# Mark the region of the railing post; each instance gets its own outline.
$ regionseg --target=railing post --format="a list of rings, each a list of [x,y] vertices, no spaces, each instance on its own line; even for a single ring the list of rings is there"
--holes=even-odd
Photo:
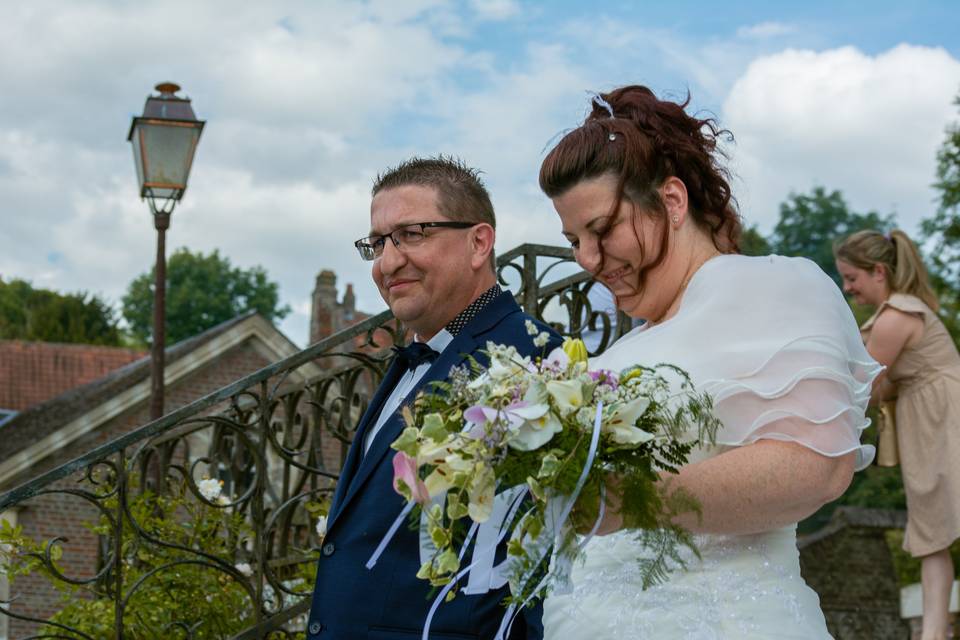
[[[124,636],[123,619],[124,612],[123,607],[124,594],[123,585],[123,524],[127,494],[125,449],[120,449],[118,453],[117,476],[117,505],[114,532],[114,583],[115,631],[117,640],[123,640]]]
[[[269,427],[269,382],[265,380],[260,383],[258,427],[259,431],[256,443],[258,453],[257,466],[260,466],[254,477],[255,485],[252,504],[252,519],[254,526],[254,541],[257,564],[256,602],[254,603],[255,619],[255,625],[259,626],[263,620],[263,588],[267,564],[266,560],[265,519],[264,499],[266,491],[266,477],[269,472],[265,465],[267,457],[267,434]]]
[[[535,315],[537,310],[538,298],[537,273],[537,254],[529,250],[524,252],[523,257],[522,290],[523,291],[522,302],[523,310],[530,315]]]

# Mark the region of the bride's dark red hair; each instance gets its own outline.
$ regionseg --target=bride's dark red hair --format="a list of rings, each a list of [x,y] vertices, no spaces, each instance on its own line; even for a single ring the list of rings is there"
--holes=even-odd
[[[717,249],[723,253],[737,253],[741,228],[740,219],[728,180],[729,173],[718,161],[724,154],[716,146],[721,136],[732,137],[729,131],[720,128],[714,118],[699,119],[686,113],[690,97],[679,103],[658,99],[648,87],[632,84],[598,96],[613,109],[613,117],[600,100],[594,100],[591,112],[579,127],[566,134],[548,154],[542,164],[539,180],[541,188],[548,197],[557,197],[584,180],[610,174],[618,178],[616,202],[624,198],[635,204],[640,212],[662,218],[667,214],[658,189],[668,177],[676,177],[686,185],[690,214],[697,225],[709,233]],[[660,262],[665,254],[667,235],[664,231],[659,257],[647,269]]]

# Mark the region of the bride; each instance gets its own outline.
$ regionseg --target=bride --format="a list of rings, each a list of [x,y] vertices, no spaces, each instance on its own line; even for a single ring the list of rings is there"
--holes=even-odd
[[[701,558],[689,556],[686,569],[676,568],[665,583],[643,591],[636,560],[644,551],[617,513],[616,478],[610,478],[609,505],[597,536],[587,545],[585,563],[574,567],[572,593],[547,597],[544,613],[545,637],[561,639],[663,639],[830,638],[817,597],[800,576],[795,524],[844,492],[855,470],[868,465],[874,450],[859,443],[872,381],[881,368],[865,351],[854,320],[838,288],[814,263],[802,258],[738,256],[739,224],[725,172],[718,164],[717,138],[724,134],[712,119],[701,120],[686,113],[684,104],[660,100],[646,87],[628,86],[596,97],[585,123],[562,138],[542,162],[540,186],[552,200],[579,265],[614,292],[620,310],[647,321],[590,362],[591,368],[618,369],[635,364],[672,363],[688,371],[697,386],[711,394],[721,426],[714,448],[698,450],[677,476],[663,476],[671,488],[680,487],[697,497],[702,513],[682,516],[679,523],[694,533]]]

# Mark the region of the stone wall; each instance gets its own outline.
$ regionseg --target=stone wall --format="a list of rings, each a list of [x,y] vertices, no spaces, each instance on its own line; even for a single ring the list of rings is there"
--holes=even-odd
[[[905,512],[841,507],[834,514],[828,525],[817,533],[799,538],[801,573],[809,585],[818,593],[830,633],[837,640],[904,640],[909,637],[909,627],[900,617],[900,589],[885,534],[888,529],[905,527]]]

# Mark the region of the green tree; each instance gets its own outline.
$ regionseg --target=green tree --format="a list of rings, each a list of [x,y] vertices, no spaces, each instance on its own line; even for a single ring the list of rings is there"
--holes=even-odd
[[[766,238],[761,234],[755,225],[743,229],[739,244],[742,255],[750,256],[759,256],[768,255],[772,252],[770,244]]]
[[[956,287],[956,279],[960,270],[960,122],[955,122],[947,127],[946,138],[938,151],[935,187],[939,193],[938,209],[935,215],[922,223],[926,236],[936,238],[937,243],[932,262],[935,268],[940,274],[952,278]],[[960,107],[960,94],[954,102]]]
[[[814,261],[840,285],[840,277],[835,267],[832,249],[833,243],[838,238],[863,229],[874,229],[886,232],[894,226],[894,215],[882,216],[874,211],[862,214],[851,211],[841,193],[836,190],[829,193],[822,186],[816,186],[810,194],[791,193],[786,201],[781,203],[779,220],[770,239],[771,250],[775,253],[787,256],[804,256]]]
[[[284,318],[291,311],[287,305],[279,306],[279,285],[269,280],[266,272],[260,265],[245,270],[233,267],[228,259],[215,250],[208,255],[181,247],[171,255],[167,264],[166,297],[166,343],[171,344],[195,335],[248,311],[255,310],[271,321]],[[122,313],[134,338],[146,344],[150,342],[152,334],[155,270],[151,270],[133,279],[122,301]]]
[[[960,334],[960,122],[955,122],[947,127],[945,140],[938,151],[935,188],[939,193],[938,209],[932,217],[923,221],[922,228],[926,239],[935,242],[930,263],[931,279],[940,296],[942,306],[941,317],[956,340]],[[960,94],[954,102],[960,107]]]
[[[27,280],[13,279],[6,283],[0,278],[0,338],[38,341],[93,344],[114,346],[122,344],[122,337],[113,308],[103,299],[85,292],[65,294],[46,289],[34,288]]]

